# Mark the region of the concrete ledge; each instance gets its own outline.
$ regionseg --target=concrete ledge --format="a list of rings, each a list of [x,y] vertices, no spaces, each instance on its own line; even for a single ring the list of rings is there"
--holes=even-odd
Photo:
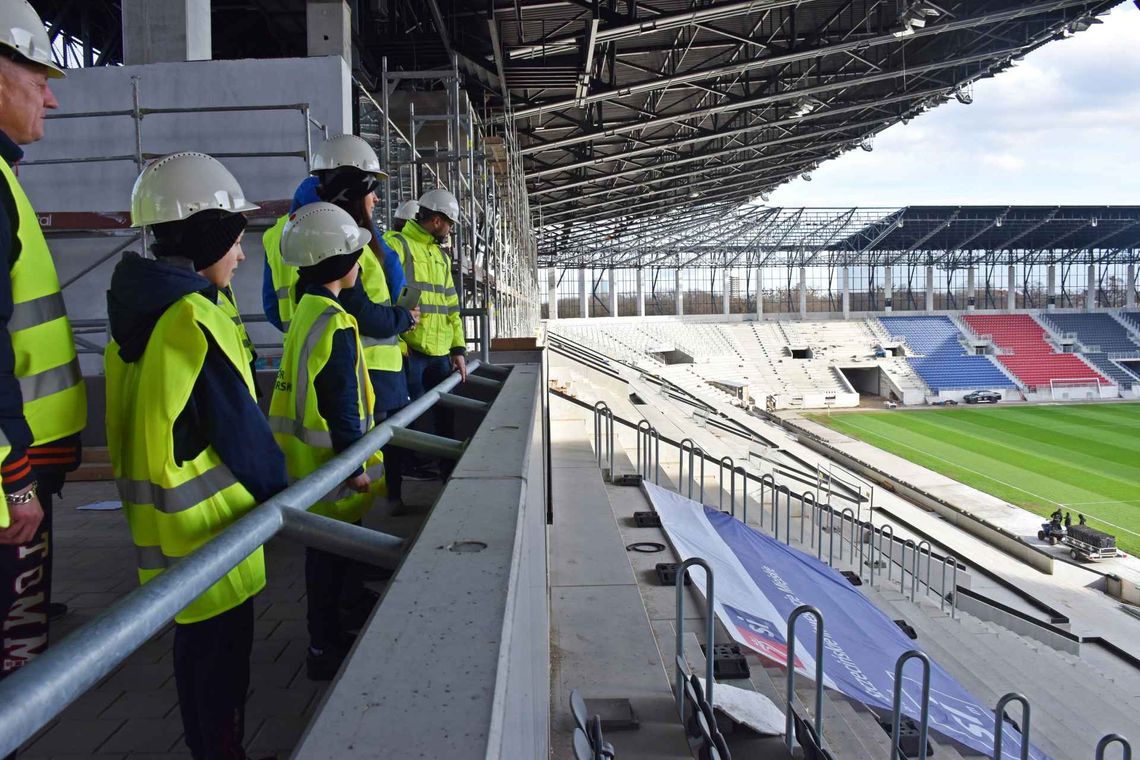
[[[368,624],[295,753],[296,758],[434,758],[547,757],[549,741],[549,620],[541,423],[541,371],[538,365],[517,365],[510,374]]]
[[[782,420],[783,424],[796,434],[798,442],[836,461],[885,488],[939,515],[949,523],[974,536],[1038,571],[1048,575],[1053,575],[1054,557],[1024,542],[1021,538],[987,522],[953,505],[905,483],[870,465],[835,448],[787,420]]]

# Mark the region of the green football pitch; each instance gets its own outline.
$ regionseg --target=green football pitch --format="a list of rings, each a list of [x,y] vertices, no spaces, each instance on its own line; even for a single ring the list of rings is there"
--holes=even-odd
[[[1013,407],[990,406],[916,411],[860,412],[811,415],[811,419],[1046,517],[1058,507],[1072,512],[1075,523],[1078,512],[1087,516],[1090,525],[1115,535],[1119,549],[1140,555],[1140,404],[1084,404]]]

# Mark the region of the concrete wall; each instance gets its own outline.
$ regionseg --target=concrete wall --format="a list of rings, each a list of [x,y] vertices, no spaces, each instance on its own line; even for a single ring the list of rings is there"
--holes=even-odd
[[[351,128],[350,71],[341,57],[321,58],[164,63],[127,67],[100,67],[71,71],[67,79],[52,83],[64,113],[130,109],[132,101],[131,76],[140,77],[140,104],[145,108],[197,107],[310,103],[313,118],[327,125],[332,135]],[[143,121],[143,152],[164,153],[187,150],[221,153],[305,151],[304,117],[298,110],[146,116]],[[21,167],[20,177],[37,211],[46,216],[53,212],[104,212],[124,220],[137,170],[133,161]],[[132,154],[135,149],[134,122],[129,116],[49,120],[45,140],[27,147],[27,161]],[[247,157],[223,159],[253,202],[291,198],[297,184],[308,174],[305,159],[298,157]],[[124,237],[62,237],[53,235],[49,239],[62,282],[122,244]],[[69,313],[73,319],[102,319],[106,314],[104,297],[117,256],[64,290]],[[264,255],[260,245],[260,229],[250,228],[244,243],[247,260],[239,269],[234,284],[243,312],[261,313],[260,286]],[[269,325],[254,325],[250,331],[254,342],[271,342],[280,338]],[[83,357],[84,373],[101,372],[101,357],[94,355]],[[311,132],[314,146],[324,137],[314,127]],[[101,336],[85,336],[103,343]]]

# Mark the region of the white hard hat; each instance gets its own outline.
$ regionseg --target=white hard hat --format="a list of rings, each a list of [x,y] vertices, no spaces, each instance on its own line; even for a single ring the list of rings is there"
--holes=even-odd
[[[219,161],[206,154],[194,152],[184,152],[168,155],[149,164],[135,181],[131,196],[131,227],[141,227],[167,222],[185,220],[194,214],[207,209],[219,209],[233,213],[242,213],[260,208],[246,200],[244,192],[235,178]]]
[[[455,196],[449,191],[442,189],[434,189],[425,193],[419,198],[418,203],[421,208],[443,214],[452,222],[458,222],[460,213],[458,202]]]
[[[280,248],[283,261],[290,266],[302,267],[315,265],[321,261],[335,256],[351,254],[361,250],[370,242],[373,233],[360,227],[350,214],[334,204],[323,202],[316,202],[302,207],[291,216],[282,233]]]
[[[52,60],[52,46],[41,18],[27,0],[0,0],[0,46],[15,52],[21,56],[48,69],[48,77],[61,78],[65,76],[65,72]]]
[[[331,137],[322,144],[312,156],[311,172],[330,170],[345,167],[352,167],[385,179],[388,175],[381,169],[379,160],[375,151],[365,140],[357,136],[348,134]]]
[[[420,208],[419,204],[416,200],[412,199],[400,204],[395,213],[395,218],[407,221],[414,220]]]

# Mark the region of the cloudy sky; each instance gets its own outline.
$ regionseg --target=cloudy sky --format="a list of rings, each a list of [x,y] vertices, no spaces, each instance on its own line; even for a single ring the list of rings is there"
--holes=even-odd
[[[1140,204],[1140,10],[1130,1],[1103,17],[1104,23],[1067,40],[1056,41],[1031,54],[1012,69],[975,85],[973,105],[965,106],[953,100],[903,125],[894,125],[876,139],[874,152],[853,151],[823,165],[809,183],[799,179],[774,191],[768,206],[900,206],[910,204]]]

